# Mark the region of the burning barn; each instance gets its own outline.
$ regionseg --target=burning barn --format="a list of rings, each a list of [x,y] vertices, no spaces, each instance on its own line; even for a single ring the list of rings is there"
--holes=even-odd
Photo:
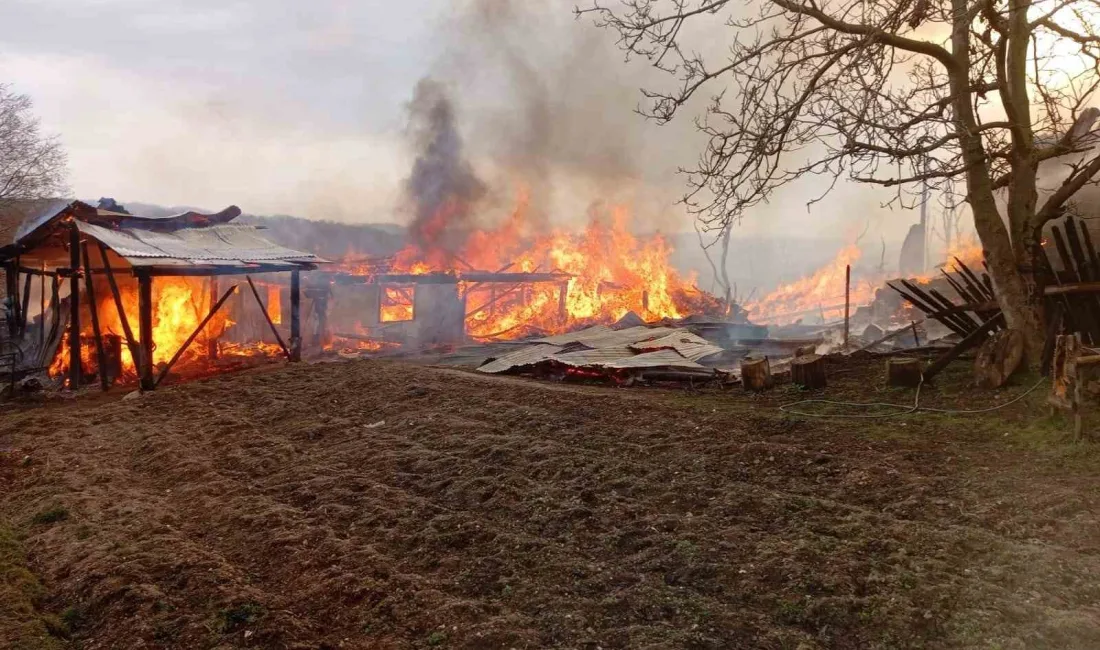
[[[314,269],[321,260],[314,254],[291,250],[268,241],[257,227],[232,223],[241,211],[234,206],[215,214],[186,213],[164,218],[148,218],[93,207],[78,200],[8,201],[0,209],[23,217],[12,243],[0,250],[6,274],[8,336],[16,340],[24,367],[48,367],[50,374],[75,387],[95,378],[105,388],[119,379],[138,381],[143,389],[152,389],[170,372],[201,372],[217,368],[228,358],[260,356],[278,352],[295,361],[300,358],[301,342],[299,308],[300,272]],[[282,284],[253,281],[252,275],[290,273],[289,300],[284,303]]]

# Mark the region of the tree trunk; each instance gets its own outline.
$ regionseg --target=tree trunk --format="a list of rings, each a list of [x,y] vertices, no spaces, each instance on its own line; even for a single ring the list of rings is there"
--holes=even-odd
[[[998,302],[1005,316],[1008,328],[1017,330],[1023,335],[1025,363],[1030,366],[1039,363],[1045,340],[1045,330],[1043,300],[1044,283],[1043,272],[1043,260],[1038,256],[1045,255],[1036,236],[1034,241],[1020,247],[989,246],[985,244],[988,266],[996,288]],[[1014,248],[1023,252],[1027,259],[1017,259]]]

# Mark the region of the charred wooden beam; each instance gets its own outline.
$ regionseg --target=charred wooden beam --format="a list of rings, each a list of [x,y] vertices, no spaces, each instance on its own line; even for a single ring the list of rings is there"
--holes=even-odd
[[[20,327],[20,334],[25,336],[28,319],[28,315],[30,303],[30,297],[33,275],[26,274],[23,287],[22,300],[19,313]]]
[[[290,297],[291,301],[291,327],[290,338],[291,356],[290,361],[296,362],[301,360],[302,340],[301,331],[300,308],[300,271],[291,271]]]
[[[108,380],[106,356],[98,318],[98,303],[95,296],[93,277],[89,274],[85,274],[85,283],[89,304],[89,308],[97,357],[97,372],[102,391],[106,391],[110,388]],[[83,242],[81,246],[82,255],[85,268],[90,267],[90,261],[87,242]]]
[[[74,391],[80,387],[82,380],[82,367],[80,355],[80,300],[79,269],[81,265],[80,246],[80,234],[74,222],[70,227],[70,238],[69,242],[70,254],[70,267],[72,274],[70,278],[70,337],[69,344],[70,378],[70,386]]]
[[[44,346],[45,340],[45,327],[46,315],[45,306],[46,284],[46,275],[42,274],[40,277],[40,306],[39,329],[39,341],[40,347]]]
[[[152,320],[152,276],[148,273],[137,270],[140,350],[138,357],[138,367],[141,390],[151,390],[155,388],[155,382],[153,374],[153,343],[152,333],[153,329]]]
[[[185,352],[194,340],[216,314],[227,300],[237,290],[237,285],[233,285],[225,293],[212,307],[210,311],[180,347],[153,383],[153,388],[159,385],[169,373],[174,365]]]
[[[289,349],[271,318],[267,310],[251,277],[246,275],[246,279],[253,295],[256,301],[259,306],[264,317],[284,353],[289,360],[293,360]]]
[[[141,350],[134,336],[122,301],[120,291],[115,276],[108,260],[107,247],[100,242],[98,246],[110,290],[117,310],[127,346],[135,363],[140,359]]]
[[[1004,324],[1004,317],[1002,313],[998,313],[997,315],[984,322],[951,349],[932,363],[924,373],[924,381],[930,381],[952,361],[968,350],[978,345],[985,340],[989,332]]]
[[[10,337],[15,337],[18,330],[18,323],[15,317],[15,298],[18,292],[18,273],[20,267],[17,260],[5,266],[5,291],[7,298],[11,301],[12,307],[9,312],[5,315],[7,321],[8,333]]]

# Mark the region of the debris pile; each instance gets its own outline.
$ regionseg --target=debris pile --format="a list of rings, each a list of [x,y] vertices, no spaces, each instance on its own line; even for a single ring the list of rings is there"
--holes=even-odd
[[[493,374],[512,373],[559,379],[574,378],[609,379],[619,385],[631,385],[641,382],[680,381],[713,381],[724,382],[733,378],[731,373],[699,362],[722,354],[724,350],[684,328],[635,326],[619,330],[600,325],[578,331],[534,340],[519,348],[497,358],[491,358],[478,368],[479,372]]]

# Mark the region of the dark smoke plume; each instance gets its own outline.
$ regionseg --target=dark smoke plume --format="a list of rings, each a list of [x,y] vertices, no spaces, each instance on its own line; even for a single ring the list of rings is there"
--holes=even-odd
[[[485,186],[477,176],[465,156],[463,142],[457,127],[454,107],[443,85],[431,79],[423,79],[418,84],[409,107],[409,132],[417,154],[411,174],[405,183],[405,190],[414,210],[410,231],[411,239],[424,250],[434,250],[446,247],[448,236],[468,230],[471,224],[473,207],[486,192]]]

